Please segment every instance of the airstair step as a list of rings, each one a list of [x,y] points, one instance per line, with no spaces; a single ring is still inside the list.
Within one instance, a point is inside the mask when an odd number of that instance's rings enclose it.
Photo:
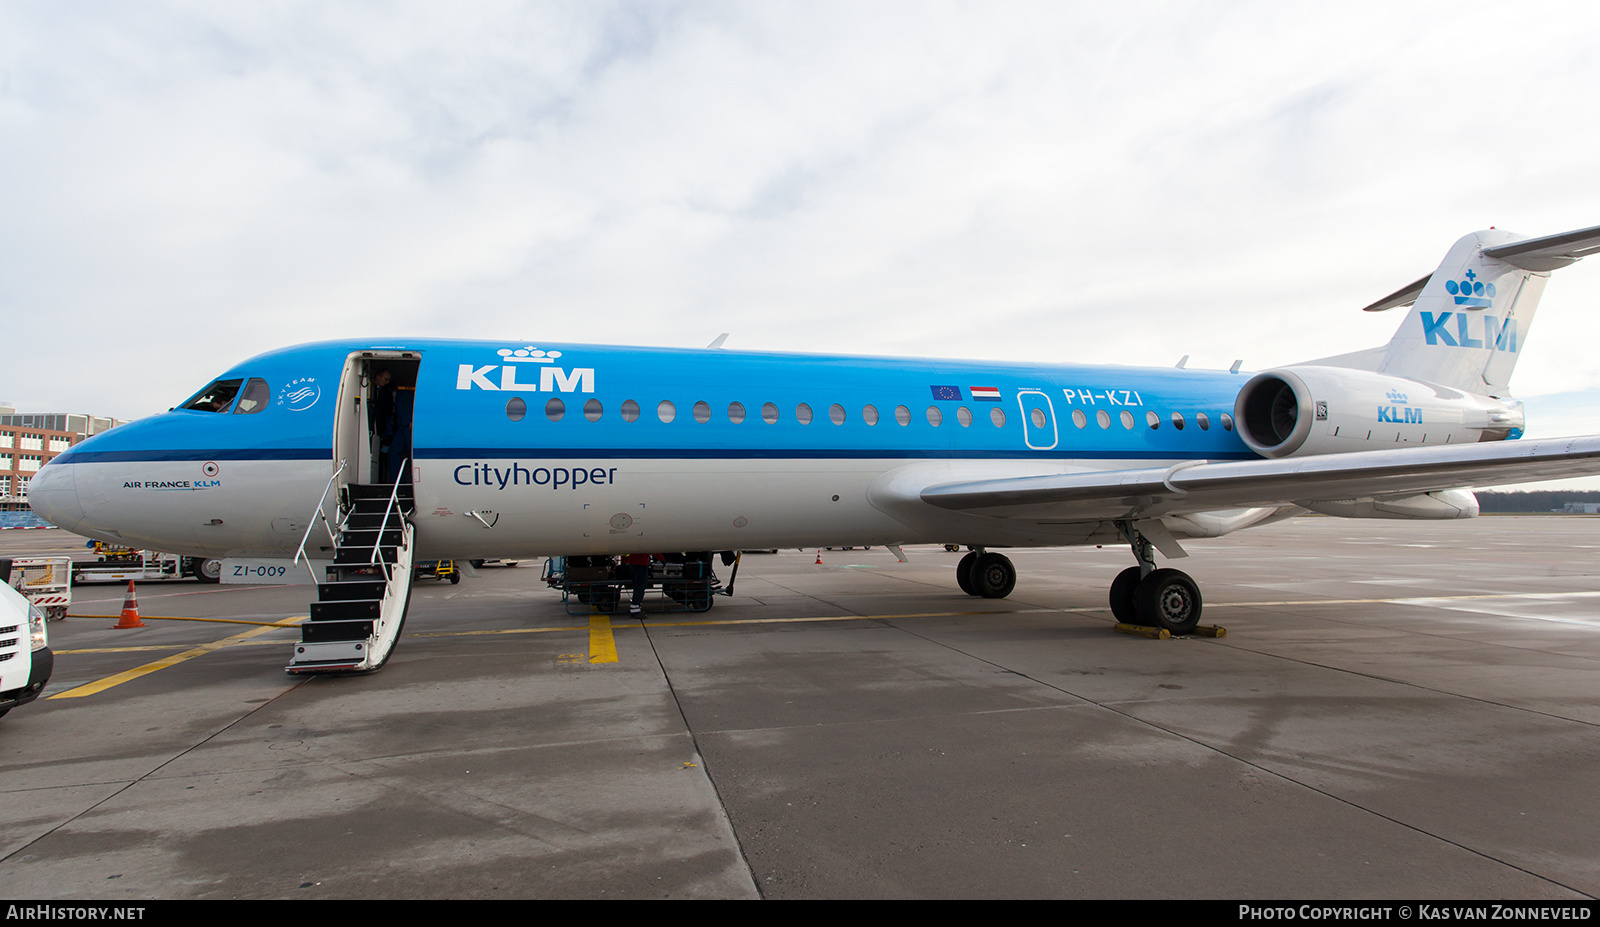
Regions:
[[[374,623],[370,620],[342,620],[338,621],[311,621],[300,625],[303,643],[317,643],[335,641],[363,641],[372,636]]]
[[[371,546],[349,548],[343,547],[336,549],[334,560],[335,565],[353,565],[374,563],[374,551]],[[376,551],[377,562],[388,563],[394,563],[396,559],[396,548],[392,546],[379,546]]]
[[[375,543],[388,547],[398,546],[402,542],[403,532],[398,524],[399,518],[393,518],[390,523],[390,527],[381,531],[377,528],[347,528],[343,531],[338,545],[340,549],[364,547],[370,549]]]
[[[309,609],[311,622],[354,620],[370,620],[378,618],[381,612],[381,599],[366,599],[360,600],[326,601],[311,603]]]
[[[318,583],[318,599],[323,602],[376,599],[381,599],[385,593],[387,585],[385,581],[358,580],[353,581]]]

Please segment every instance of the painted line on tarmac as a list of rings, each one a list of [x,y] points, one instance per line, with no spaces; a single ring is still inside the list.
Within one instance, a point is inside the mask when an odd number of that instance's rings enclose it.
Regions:
[[[609,663],[617,663],[618,659],[610,616],[603,613],[591,614],[589,628],[589,660],[590,664]]]
[[[164,620],[241,624],[256,626],[279,627],[294,627],[306,619],[307,615],[275,622],[238,619],[198,617],[140,615],[142,620]],[[121,614],[108,614],[104,615],[90,614],[88,615],[67,615],[66,618],[107,619],[117,620],[121,618]]]
[[[969,610],[867,615],[844,615],[725,619],[661,620],[660,616],[675,613],[651,613],[642,618],[609,625],[611,631],[644,628],[646,619],[650,628],[810,623],[1028,614],[1110,613],[1109,606],[1081,606],[1077,607]],[[1371,604],[1422,604],[1469,600],[1554,599],[1572,597],[1600,597],[1600,590],[1579,592],[1475,594],[1470,595],[1345,599],[1319,599],[1206,603],[1206,609],[1227,608]],[[555,625],[546,627],[420,632],[406,635],[415,638],[482,636],[588,631],[593,625],[593,618],[590,625]]]
[[[276,624],[254,628],[215,642],[201,645],[124,672],[116,674],[46,697],[50,699],[86,697],[104,691],[113,687],[192,659],[290,625]]]

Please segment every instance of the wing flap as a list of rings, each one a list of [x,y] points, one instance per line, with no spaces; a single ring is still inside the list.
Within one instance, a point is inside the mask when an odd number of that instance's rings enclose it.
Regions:
[[[1211,463],[1190,461],[1172,467],[994,479],[931,486],[920,492],[923,501],[936,507],[975,514],[1036,519],[1124,518],[1428,492],[1456,488],[1600,474],[1600,435],[1568,438],[1375,451],[1296,458]]]

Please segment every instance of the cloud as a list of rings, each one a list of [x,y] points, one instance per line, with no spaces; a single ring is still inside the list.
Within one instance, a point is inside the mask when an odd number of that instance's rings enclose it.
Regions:
[[[1511,23],[1492,5],[1301,7],[1281,5],[629,4],[483,2],[455,8],[428,4],[99,5],[7,4],[0,17],[0,314],[38,336],[0,372],[0,396],[29,409],[72,409],[134,417],[168,407],[244,356],[298,341],[399,334],[698,346],[727,330],[735,347],[1096,362],[1263,366],[1366,347],[1388,339],[1399,314],[1363,315],[1357,308],[1432,269],[1458,235],[1493,224],[1537,235],[1596,223],[1600,200],[1586,178],[1597,129],[1568,102],[1594,79],[1585,5],[1552,6]],[[1515,385],[1525,395],[1600,389],[1586,346],[1600,337],[1600,270],[1579,264],[1552,282]]]

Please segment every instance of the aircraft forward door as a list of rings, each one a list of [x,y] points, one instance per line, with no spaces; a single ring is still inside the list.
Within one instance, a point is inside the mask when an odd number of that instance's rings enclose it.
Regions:
[[[1023,423],[1025,442],[1030,449],[1047,450],[1055,448],[1060,440],[1050,397],[1044,391],[1027,389],[1018,391],[1017,396]]]
[[[333,466],[343,461],[345,468],[339,479],[340,484],[384,484],[393,482],[397,474],[391,471],[401,460],[410,458],[415,389],[420,361],[416,352],[390,351],[362,351],[349,356],[341,376],[335,422]],[[397,446],[400,450],[390,453],[384,448]]]

